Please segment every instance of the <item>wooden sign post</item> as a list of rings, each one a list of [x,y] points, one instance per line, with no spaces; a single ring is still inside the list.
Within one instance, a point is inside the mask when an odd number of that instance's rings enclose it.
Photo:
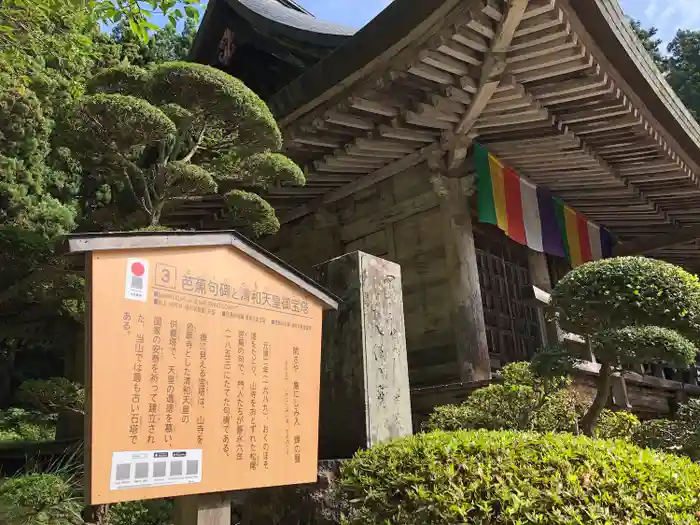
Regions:
[[[87,329],[86,390],[86,504],[95,505],[145,499],[186,496],[313,482],[317,476],[321,328],[323,310],[338,307],[334,296],[249,241],[231,232],[197,233],[145,232],[141,233],[69,236],[67,240],[69,253],[85,253],[89,305]],[[178,504],[178,513],[199,517],[189,523],[224,524],[211,519],[211,501],[193,505],[191,499]]]

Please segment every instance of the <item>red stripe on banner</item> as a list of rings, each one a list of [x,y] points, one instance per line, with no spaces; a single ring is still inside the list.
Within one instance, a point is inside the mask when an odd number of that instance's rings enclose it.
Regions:
[[[506,211],[508,226],[508,236],[520,244],[527,245],[523,213],[520,182],[520,178],[518,174],[510,168],[503,169],[506,201]]]
[[[577,212],[577,227],[579,234],[580,251],[582,262],[587,262],[593,260],[590,238],[588,227],[588,220],[582,214]]]

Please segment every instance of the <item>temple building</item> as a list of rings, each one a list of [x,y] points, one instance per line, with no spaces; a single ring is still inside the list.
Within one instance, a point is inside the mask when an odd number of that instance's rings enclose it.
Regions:
[[[210,0],[191,58],[223,69],[242,79],[268,103],[283,130],[286,153],[307,171],[307,185],[302,188],[273,188],[265,195],[279,215],[283,231],[264,241],[265,246],[303,271],[311,272],[316,264],[358,249],[401,263],[414,412],[424,415],[434,404],[461,399],[507,362],[528,359],[553,334],[542,318],[536,291],[547,291],[574,265],[611,254],[644,254],[676,263],[696,273],[700,268],[700,127],[671,90],[636,37],[615,0],[395,0],[360,32],[320,21],[290,0]],[[667,412],[678,401],[700,392],[696,367],[684,371],[647,367],[625,375],[614,401],[646,415]],[[216,228],[221,218],[221,202],[216,196],[183,204],[168,217],[170,225]],[[593,361],[587,373],[597,374]]]

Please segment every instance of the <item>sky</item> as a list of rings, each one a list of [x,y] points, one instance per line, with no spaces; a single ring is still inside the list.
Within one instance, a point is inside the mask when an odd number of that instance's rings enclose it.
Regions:
[[[667,44],[679,29],[700,29],[700,0],[620,0],[621,5],[626,14],[641,21],[643,27],[655,27],[659,29],[658,36]],[[328,0],[329,4],[334,0]]]
[[[678,29],[700,29],[700,0],[620,0],[621,5],[626,14],[641,21],[644,27],[654,26],[659,29],[659,36],[667,43],[672,39]],[[364,25],[389,4],[391,0],[296,0],[317,17],[358,28]]]
[[[622,7],[626,14],[641,21],[643,27],[657,27],[659,31],[658,36],[667,44],[673,37],[678,29],[700,29],[700,0],[619,0]],[[363,26],[389,4],[392,0],[296,0],[318,18],[352,27],[359,28]],[[154,21],[161,23],[160,19]]]

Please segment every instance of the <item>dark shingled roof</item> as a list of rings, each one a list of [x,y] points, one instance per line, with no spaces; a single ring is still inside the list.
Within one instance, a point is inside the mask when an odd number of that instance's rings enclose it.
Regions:
[[[308,14],[287,7],[275,0],[227,0],[229,5],[256,26],[255,21],[252,17],[262,17],[273,23],[295,30],[295,34],[301,37],[297,31],[311,34],[335,36],[344,38],[354,35],[357,31],[353,28],[320,20]]]

